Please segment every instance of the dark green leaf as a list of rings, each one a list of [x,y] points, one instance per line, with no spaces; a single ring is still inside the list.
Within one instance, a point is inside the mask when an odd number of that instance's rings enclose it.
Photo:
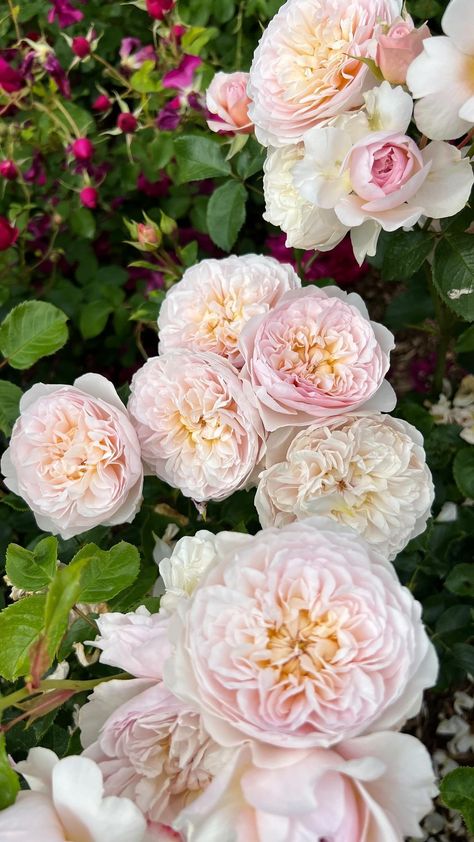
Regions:
[[[46,597],[42,595],[38,595],[25,598],[9,606],[0,613],[0,674],[9,681],[14,681],[20,676],[28,674],[29,668],[29,650],[40,634],[43,626]]]
[[[46,587],[53,578],[57,567],[57,539],[52,536],[42,539],[32,552],[16,544],[10,544],[7,549],[6,558],[6,573],[13,585],[27,591],[36,591]]]
[[[210,198],[207,210],[207,222],[210,235],[214,243],[227,252],[231,250],[237,238],[239,232],[245,220],[246,210],[247,191],[243,185],[236,181],[228,181],[216,190]]]
[[[453,464],[453,475],[460,492],[467,498],[474,499],[474,447],[467,447],[459,451],[456,455]]]
[[[215,177],[228,175],[231,171],[230,165],[226,160],[219,143],[209,138],[196,135],[183,135],[176,138],[175,143],[175,152],[178,165],[180,184],[188,181],[199,180]]]
[[[0,380],[0,430],[8,437],[11,433],[12,427],[19,414],[19,404],[22,394],[21,389],[16,385],[8,381]]]
[[[456,643],[452,648],[453,657],[456,663],[469,674],[474,674],[474,646],[464,643]]]
[[[80,208],[71,215],[70,222],[71,230],[78,236],[87,239],[93,239],[95,235],[96,225],[94,216],[90,210],[86,208]]]
[[[27,369],[42,357],[51,355],[60,349],[68,340],[67,317],[63,312],[51,304],[40,301],[27,301],[18,305],[9,313],[0,326],[0,350],[7,359],[12,367],[18,369]]]
[[[474,325],[472,325],[459,336],[456,343],[455,349],[457,353],[465,353],[474,351]]]
[[[85,546],[76,554],[73,563],[86,562],[86,568],[83,575],[80,593],[80,602],[93,603],[110,600],[132,584],[137,577],[140,569],[140,559],[137,547],[122,541],[107,551],[101,550],[94,544],[89,544]]]
[[[474,768],[470,767],[460,767],[450,772],[441,782],[440,787],[441,796],[444,802],[450,809],[457,810],[462,814],[468,829],[471,833],[474,833]]]
[[[134,609],[143,603],[143,599],[149,594],[158,577],[158,571],[156,566],[149,566],[141,568],[139,575],[131,587],[124,591],[110,603],[111,610],[123,613]]]
[[[266,155],[266,151],[254,138],[250,138],[244,148],[236,158],[236,163],[235,168],[238,175],[245,180],[249,178],[256,173],[262,170]]]
[[[79,328],[84,339],[91,339],[101,334],[105,328],[110,314],[113,312],[113,307],[106,301],[101,299],[89,302],[81,309],[79,320]]]
[[[456,595],[474,597],[474,564],[458,564],[450,572],[446,580],[445,585],[448,590]]]
[[[468,321],[474,321],[474,238],[469,234],[460,233],[445,236],[436,247],[433,269],[433,279],[441,297],[446,304],[460,316]]]
[[[382,273],[383,279],[390,281],[409,279],[418,271],[432,250],[434,244],[433,235],[419,229],[410,232],[398,231],[390,235],[384,254]]]
[[[20,784],[18,776],[11,767],[8,757],[5,744],[5,736],[2,732],[0,735],[0,811],[13,804],[20,789]]]

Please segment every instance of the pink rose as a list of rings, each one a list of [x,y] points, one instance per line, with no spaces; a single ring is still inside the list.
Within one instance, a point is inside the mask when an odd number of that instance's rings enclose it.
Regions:
[[[183,350],[170,352],[149,360],[133,377],[128,408],[136,428],[144,460],[149,471],[196,501],[222,500],[249,482],[253,471],[262,454],[263,444],[263,432],[258,414],[244,391],[236,370],[223,358],[211,353],[200,353]]]
[[[229,73],[218,72],[214,77],[207,91],[206,98],[206,105],[212,116],[216,114],[218,119],[208,119],[207,122],[210,129],[215,132],[232,132],[240,134],[248,134],[253,132],[253,125],[248,114],[248,108],[250,100],[247,94],[248,73],[240,72]]]
[[[383,326],[370,320],[362,299],[355,293],[348,294],[334,287],[319,288],[307,287],[286,293],[268,314],[253,318],[243,330],[239,344],[245,363],[242,373],[249,395],[256,401],[266,430],[271,431],[287,425],[307,425],[317,418],[336,414],[359,407],[389,411],[396,405],[393,391],[384,378],[389,366],[389,352],[394,346],[393,335]]]
[[[86,374],[76,380],[73,386],[36,384],[23,395],[20,404],[20,416],[14,426],[9,447],[2,458],[1,467],[7,487],[26,501],[32,510],[40,528],[67,539],[100,525],[110,526],[132,521],[141,505],[143,473],[139,443],[125,408],[112,385],[107,379],[97,374]]]
[[[408,836],[418,838],[423,835],[419,823],[432,808],[432,798],[436,793],[430,758],[422,743],[409,735],[383,732],[345,742],[332,750],[314,749],[309,753],[275,750],[265,758],[252,757],[252,747],[243,747],[203,794],[181,813],[174,825],[195,842],[208,842],[211,838],[241,842],[266,842],[273,840],[306,842],[399,842]]]
[[[395,21],[386,34],[380,34],[378,38],[376,61],[385,79],[394,84],[405,84],[409,65],[423,50],[423,41],[432,36],[426,23],[416,30],[411,16],[406,18]]]
[[[401,14],[402,0],[331,0],[287,0],[267,27],[255,52],[250,72],[248,91],[252,102],[249,109],[249,115],[254,124],[258,140],[265,145],[276,147],[299,142],[309,128],[363,104],[363,93],[370,85],[369,68],[357,57],[374,58],[378,34]]]
[[[392,566],[354,531],[324,518],[312,518],[278,529],[266,529],[233,545],[228,534],[221,560],[209,569],[189,600],[179,602],[168,630],[174,650],[164,667],[164,681],[171,690],[202,715],[205,728],[220,745],[233,746],[250,738],[284,748],[326,747],[376,729],[397,729],[419,710],[423,690],[436,681],[437,658],[421,622],[421,608],[407,589],[401,586]]]
[[[100,636],[92,644],[101,650],[100,663],[119,668],[138,678],[161,680],[164,661],[170,652],[167,642],[167,618],[160,614],[152,614],[143,605],[135,611],[126,614],[116,613],[106,613],[97,618],[97,624]]]

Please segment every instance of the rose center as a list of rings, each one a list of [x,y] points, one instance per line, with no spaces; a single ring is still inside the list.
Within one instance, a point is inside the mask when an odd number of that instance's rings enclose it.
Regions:
[[[272,668],[279,672],[281,678],[292,676],[297,679],[313,675],[323,669],[333,661],[340,647],[339,640],[340,620],[334,612],[329,611],[313,620],[308,610],[304,609],[292,613],[279,624],[270,627],[267,634],[266,655],[260,662],[261,667]]]

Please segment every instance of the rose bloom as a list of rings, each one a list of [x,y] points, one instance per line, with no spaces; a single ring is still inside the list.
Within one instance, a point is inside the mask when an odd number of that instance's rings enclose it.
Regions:
[[[332,750],[314,749],[308,753],[274,749],[267,759],[252,757],[252,747],[243,746],[201,797],[183,810],[175,824],[192,842],[207,842],[212,838],[235,842],[267,842],[271,840],[306,842],[400,842],[408,836],[418,838],[423,835],[419,822],[432,808],[432,797],[437,793],[429,754],[419,741],[409,735],[383,732],[341,743]]]
[[[116,612],[102,614],[96,619],[99,635],[94,641],[87,641],[101,650],[100,661],[104,664],[122,669],[137,678],[154,679],[158,680],[162,678],[163,664],[169,653],[167,641],[167,618],[160,614],[151,614],[145,606],[140,606],[136,611],[123,614]]]
[[[99,374],[86,374],[76,380],[73,386],[36,384],[24,394],[20,402],[20,416],[14,425],[9,448],[2,457],[1,468],[6,486],[25,500],[33,511],[39,528],[67,539],[99,525],[110,526],[132,521],[140,507],[142,496],[143,473],[139,443],[125,408],[111,383]]]
[[[180,489],[183,494],[199,502],[224,499],[248,483],[263,450],[263,433],[257,412],[244,392],[236,369],[218,355],[183,351],[170,352],[149,360],[133,377],[128,408],[136,428],[144,460],[149,471],[172,486]]]
[[[449,140],[457,138],[470,131],[474,123],[474,5],[471,0],[451,0],[442,18],[442,28],[445,36],[429,38],[423,42],[423,52],[410,65],[407,75],[407,83],[415,99],[419,100],[415,107],[415,121],[420,131],[428,137],[437,140]]]
[[[393,22],[386,34],[379,34],[376,57],[376,62],[385,79],[393,84],[405,84],[408,68],[413,60],[423,51],[423,41],[431,36],[429,28],[425,23],[416,30],[412,17],[407,14],[406,18],[401,18]]]
[[[149,822],[171,825],[181,810],[203,792],[227,760],[230,751],[217,745],[204,730],[199,714],[192,711],[180,701],[160,682],[151,684],[145,681],[121,681],[113,680],[98,686],[80,712],[81,739],[87,756],[96,762],[103,775],[106,795],[129,797],[141,810]]]
[[[180,599],[189,597],[193,592],[207,569],[217,560],[216,535],[206,530],[200,530],[193,536],[185,536],[177,542],[170,556],[162,559],[159,565],[159,571],[165,587],[165,592],[160,601],[160,611],[173,611]]]
[[[421,623],[421,608],[408,589],[401,586],[392,566],[352,530],[325,518],[313,518],[278,529],[266,529],[253,536],[240,537],[233,549],[229,538],[220,562],[210,568],[190,600],[181,600],[168,630],[173,652],[164,665],[164,682],[180,698],[202,714],[205,730],[223,746],[237,745],[250,738],[276,746],[291,748],[325,747],[374,730],[397,729],[419,710],[423,690],[435,682],[438,659]]]
[[[59,760],[53,752],[46,748],[38,747],[30,750],[27,760],[17,764],[16,768],[27,781],[31,790],[19,792],[16,803],[0,812],[0,837],[3,842],[30,842],[34,838],[35,842],[102,842],[106,839],[112,839],[116,842],[148,842],[146,834],[146,822],[139,808],[128,798],[104,797],[103,777],[99,768],[90,758],[71,756]]]
[[[241,334],[240,347],[246,363],[242,373],[250,397],[256,400],[266,430],[271,431],[290,424],[298,426],[309,424],[317,418],[326,417],[360,407],[390,411],[395,405],[395,394],[384,378],[389,366],[389,352],[394,346],[393,335],[383,326],[370,320],[362,299],[355,293],[348,294],[335,287],[318,288],[308,287],[286,294],[267,316],[253,318]]]
[[[267,442],[266,469],[261,473],[255,503],[262,526],[280,526],[315,515],[324,515],[353,528],[388,557],[393,559],[410,540],[424,531],[434,497],[433,481],[425,460],[422,435],[407,422],[378,413],[363,413],[324,420],[303,430],[288,428],[272,434]],[[282,445],[281,439],[286,432],[287,442]]]
[[[253,126],[248,114],[248,108],[250,100],[247,94],[248,73],[240,72],[228,73],[218,72],[214,77],[206,93],[206,106],[212,117],[207,119],[208,128],[215,132],[231,132],[237,134],[249,134],[253,132]],[[218,119],[213,119],[212,115],[216,115]]]
[[[301,287],[301,282],[293,268],[288,264],[281,264],[270,257],[259,255],[233,256],[222,259],[206,259],[186,270],[181,280],[170,288],[160,310],[158,322],[160,344],[159,349],[161,353],[181,348],[197,351],[212,352],[227,358],[234,365],[239,368],[243,365],[243,359],[238,348],[238,341],[244,325],[254,316],[266,313],[273,307],[285,292]]]
[[[280,9],[265,31],[255,52],[250,74],[248,90],[252,103],[249,109],[249,115],[254,124],[258,140],[265,145],[277,147],[300,141],[309,128],[361,105],[363,92],[370,84],[370,75],[367,65],[357,57],[375,57],[376,39],[384,25],[389,25],[401,12],[401,0],[330,0],[289,0]]]

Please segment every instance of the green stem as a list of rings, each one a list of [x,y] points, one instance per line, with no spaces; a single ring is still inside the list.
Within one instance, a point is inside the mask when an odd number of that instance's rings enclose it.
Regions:
[[[433,393],[437,396],[442,393],[443,382],[446,369],[447,357],[451,342],[451,337],[450,330],[452,322],[452,317],[448,310],[439,296],[432,277],[431,267],[425,262],[427,280],[430,293],[434,306],[438,331],[437,357],[433,381]]]
[[[25,687],[6,696],[0,698],[0,714],[9,707],[16,706],[28,698],[37,696],[52,690],[65,689],[73,690],[77,693],[93,689],[100,684],[113,679],[123,680],[129,677],[127,673],[119,673],[115,675],[85,681],[64,679],[65,680],[45,680],[41,682],[36,690],[32,691]]]

